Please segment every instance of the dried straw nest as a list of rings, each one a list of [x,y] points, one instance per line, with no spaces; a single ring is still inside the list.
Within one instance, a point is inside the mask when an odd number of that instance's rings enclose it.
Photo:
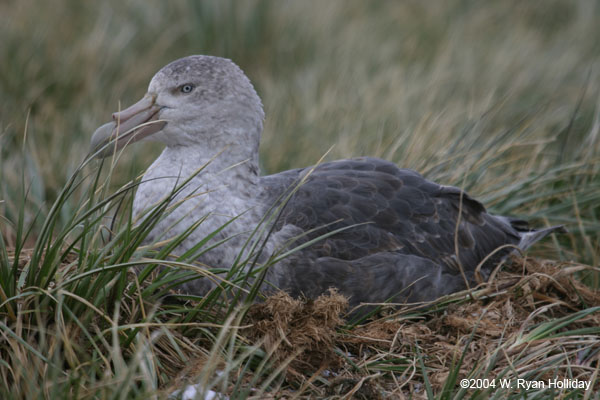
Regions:
[[[426,307],[406,307],[389,311],[387,316],[353,327],[344,327],[340,316],[346,305],[345,299],[334,291],[313,301],[297,301],[282,293],[276,294],[260,304],[252,305],[246,320],[252,325],[241,333],[250,341],[262,340],[266,352],[274,354],[279,361],[289,360],[287,380],[293,387],[308,391],[312,395],[372,398],[387,397],[427,397],[426,389],[438,393],[447,390],[458,391],[460,378],[496,378],[538,380],[552,378],[565,378],[592,381],[592,390],[599,391],[600,323],[600,293],[583,284],[580,279],[585,274],[597,274],[599,269],[577,264],[520,257],[503,268],[491,281],[477,288],[442,298]],[[571,393],[572,389],[553,392],[559,396]]]

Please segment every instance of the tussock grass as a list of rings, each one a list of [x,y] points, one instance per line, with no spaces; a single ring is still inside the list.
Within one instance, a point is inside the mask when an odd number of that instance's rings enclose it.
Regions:
[[[401,396],[451,398],[589,397],[593,394],[574,391],[462,390],[457,383],[463,378],[547,379],[554,376],[598,380],[598,298],[600,254],[600,91],[598,3],[591,1],[550,0],[542,3],[513,1],[375,2],[347,1],[318,2],[109,0],[101,2],[19,0],[0,3],[0,310],[0,398],[161,398],[186,384],[238,397],[356,397]],[[566,224],[570,233],[545,242],[530,252],[539,259],[520,259],[502,269],[489,285],[443,299],[427,308],[404,308],[388,318],[343,324],[335,297],[307,304],[278,296],[249,311],[245,300],[257,295],[261,266],[247,273],[268,226],[268,215],[232,271],[200,268],[194,260],[212,236],[181,257],[168,257],[183,236],[146,243],[149,231],[172,208],[166,201],[135,224],[128,212],[140,174],[160,149],[149,144],[135,146],[105,165],[85,160],[91,133],[115,111],[141,97],[152,74],[172,59],[195,53],[230,57],[246,71],[263,99],[267,115],[261,150],[265,173],[314,164],[332,144],[328,159],[365,155],[384,157],[440,182],[464,187],[493,212],[531,219],[538,225]],[[205,299],[171,292],[172,287],[199,274],[220,283]]]

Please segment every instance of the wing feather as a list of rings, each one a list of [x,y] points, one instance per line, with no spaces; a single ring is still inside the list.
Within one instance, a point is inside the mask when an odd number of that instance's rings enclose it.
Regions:
[[[415,171],[398,168],[395,164],[375,158],[359,158],[325,163],[313,168],[299,169],[263,178],[265,186],[276,192],[282,192],[292,186],[308,173],[307,178],[287,203],[278,223],[279,228],[289,224],[295,225],[303,231],[314,230],[302,240],[310,240],[339,228],[358,225],[316,243],[310,250],[317,257],[345,260],[358,260],[366,256],[384,252],[423,257],[439,265],[455,268],[457,258],[465,269],[472,270],[489,254],[504,244],[518,244],[520,239],[518,232],[502,219],[487,213],[483,205],[458,188],[440,185],[425,179]],[[510,250],[505,250],[489,261],[491,265]]]

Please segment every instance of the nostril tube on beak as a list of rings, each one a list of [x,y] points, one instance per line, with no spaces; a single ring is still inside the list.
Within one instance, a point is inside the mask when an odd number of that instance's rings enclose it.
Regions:
[[[146,94],[141,100],[124,110],[112,114],[113,121],[103,125],[96,130],[92,137],[92,152],[97,152],[113,140],[117,150],[130,143],[151,135],[159,131],[166,125],[166,121],[158,121],[159,117],[158,114],[161,108],[155,103],[156,95]],[[99,157],[105,157],[114,153],[115,146],[108,146],[106,150],[99,153]]]
[[[141,100],[124,110],[111,114],[114,121],[122,123],[128,120],[135,115],[140,113],[145,110],[149,108],[153,105],[155,101],[155,95],[146,94]]]

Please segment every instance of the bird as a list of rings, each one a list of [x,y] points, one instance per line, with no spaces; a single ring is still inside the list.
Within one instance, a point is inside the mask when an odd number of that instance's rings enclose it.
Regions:
[[[533,230],[524,220],[489,213],[483,205],[460,188],[434,183],[416,172],[379,158],[363,157],[331,161],[263,176],[259,167],[259,145],[265,116],[261,100],[246,74],[232,60],[208,55],[193,55],[172,61],[154,75],[143,98],[131,106],[112,115],[112,120],[98,128],[91,138],[91,153],[102,159],[137,141],[157,141],[164,144],[164,150],[146,171],[135,193],[132,211],[134,219],[139,219],[163,201],[177,206],[154,226],[146,239],[146,243],[154,243],[187,230],[192,230],[171,252],[181,256],[202,242],[206,250],[198,256],[197,262],[206,268],[231,269],[239,260],[240,254],[249,252],[248,240],[255,236],[262,240],[261,245],[253,247],[253,260],[260,264],[270,260],[261,289],[285,291],[293,297],[315,298],[333,288],[346,297],[351,308],[366,304],[428,302],[487,280],[494,268],[513,252],[525,250],[552,232],[563,231],[562,225]],[[181,284],[180,291],[203,297],[219,283],[199,273],[198,278]],[[256,227],[268,223],[268,227],[261,230]]]

